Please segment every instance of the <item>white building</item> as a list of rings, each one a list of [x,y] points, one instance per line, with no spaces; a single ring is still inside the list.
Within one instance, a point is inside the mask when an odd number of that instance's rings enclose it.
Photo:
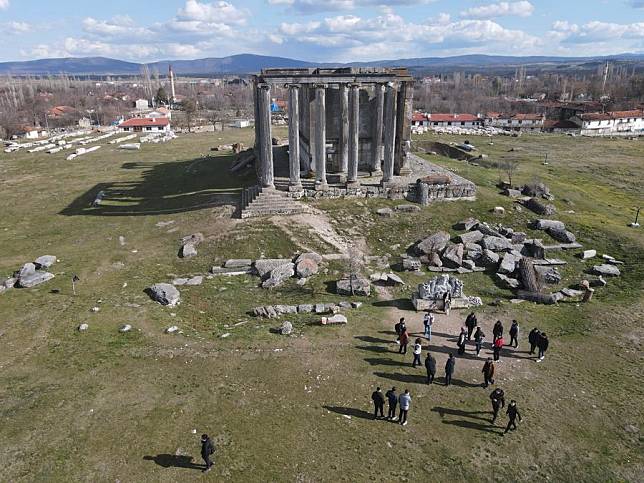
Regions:
[[[477,128],[482,127],[484,123],[483,119],[471,114],[454,114],[432,113],[427,115],[427,126],[432,127],[446,127]]]
[[[149,105],[148,100],[144,99],[137,99],[134,104],[135,104],[135,108],[138,110],[144,110],[149,108]]]
[[[615,136],[644,135],[644,110],[632,110],[630,111],[618,111],[603,113],[587,113],[576,115],[570,119],[580,127],[580,134],[587,136]]]
[[[543,129],[545,117],[541,114],[515,114],[511,115],[493,112],[489,112],[486,116],[486,125],[492,127],[509,131],[540,131]]]
[[[170,120],[164,117],[156,118],[149,118],[132,118],[119,124],[119,129],[124,132],[143,132],[147,133],[154,132],[168,132],[171,130],[170,125]]]

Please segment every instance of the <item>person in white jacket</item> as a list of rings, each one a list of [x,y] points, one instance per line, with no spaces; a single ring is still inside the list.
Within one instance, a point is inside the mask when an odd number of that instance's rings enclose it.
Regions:
[[[410,408],[411,400],[412,399],[408,389],[406,389],[404,393],[399,396],[399,407],[400,405],[399,421],[402,426],[407,425],[407,415]]]
[[[421,359],[422,348],[421,339],[417,338],[414,345],[413,352],[413,360],[412,367],[421,366],[422,366]]]

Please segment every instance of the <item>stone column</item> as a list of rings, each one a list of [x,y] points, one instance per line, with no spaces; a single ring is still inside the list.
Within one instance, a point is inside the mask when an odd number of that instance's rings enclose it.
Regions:
[[[396,139],[396,120],[397,88],[390,82],[386,88],[384,104],[384,158],[382,182],[387,183],[392,181],[394,173],[395,141]]]
[[[375,94],[376,102],[375,106],[374,123],[372,147],[372,173],[378,175],[382,173],[381,160],[382,162],[382,149],[383,145],[382,141],[383,135],[383,121],[385,84],[375,84]]]
[[[316,189],[321,190],[327,189],[326,170],[326,117],[325,108],[326,110],[325,93],[326,85],[315,85],[315,131],[314,135],[315,139],[314,163],[316,174]]]
[[[349,90],[347,84],[340,84],[339,93],[340,91],[341,117],[341,130],[339,138],[339,171],[344,174],[348,172],[349,154]]]
[[[299,85],[289,85],[289,170],[290,174],[289,185],[289,191],[298,191],[302,189],[300,174],[300,151],[299,128],[300,115],[299,110]]]
[[[273,154],[272,149],[271,120],[271,93],[269,84],[259,84],[258,89],[258,95],[259,99],[258,106],[258,111],[260,123],[259,130],[259,136],[260,168],[259,177],[261,186],[267,188],[274,188]]]
[[[359,184],[357,178],[358,174],[359,152],[359,111],[360,91],[359,84],[351,84],[350,88],[349,103],[349,159],[348,168],[347,187],[355,187]]]
[[[396,132],[395,165],[394,171],[396,175],[404,176],[408,175],[412,172],[408,155],[410,149],[411,139],[411,120],[413,112],[413,88],[408,81],[400,84],[400,90],[398,94]]]

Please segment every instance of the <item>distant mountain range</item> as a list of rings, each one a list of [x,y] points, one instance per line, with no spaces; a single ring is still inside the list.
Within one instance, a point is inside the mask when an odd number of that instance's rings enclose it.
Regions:
[[[405,67],[418,71],[441,71],[459,69],[484,70],[515,67],[521,65],[538,67],[544,69],[588,68],[607,61],[635,63],[639,69],[644,69],[644,54],[623,54],[610,56],[590,57],[519,56],[473,55],[382,60],[373,62],[337,63],[320,64],[287,58],[247,54],[241,54],[220,58],[208,58],[192,60],[165,60],[147,64],[150,70],[165,74],[171,64],[175,73],[185,75],[204,75],[251,74],[270,67],[299,68],[322,66],[358,66]],[[142,64],[101,57],[85,57],[81,58],[56,58],[0,63],[0,75],[53,75],[60,74],[105,76],[110,75],[135,75],[141,72]]]

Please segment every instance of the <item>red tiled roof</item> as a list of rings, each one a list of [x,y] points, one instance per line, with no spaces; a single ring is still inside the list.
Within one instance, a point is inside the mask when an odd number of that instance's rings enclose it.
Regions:
[[[592,121],[611,120],[629,118],[635,118],[644,117],[644,111],[640,110],[631,110],[629,111],[616,111],[604,113],[586,113],[579,116],[582,120]]]
[[[521,120],[534,120],[536,121],[543,120],[543,116],[540,114],[532,114],[528,113],[528,114],[517,113],[512,116],[512,119]]]
[[[57,117],[62,116],[66,114],[72,113],[76,111],[73,107],[69,106],[56,106],[48,110],[48,115],[53,117]]]
[[[156,126],[160,127],[169,125],[169,119],[161,116],[160,118],[132,118],[128,120],[121,123],[118,127],[151,127]]]
[[[489,119],[497,119],[502,117],[503,115],[502,113],[498,112],[488,112],[485,116]]]
[[[573,122],[569,120],[544,120],[544,129],[579,129],[579,126]]]
[[[425,121],[427,120],[427,116],[425,114],[418,112],[414,112],[412,116],[412,121],[419,122]]]
[[[429,115],[429,122],[466,122],[481,121],[477,116],[470,114],[457,114],[433,113]]]

